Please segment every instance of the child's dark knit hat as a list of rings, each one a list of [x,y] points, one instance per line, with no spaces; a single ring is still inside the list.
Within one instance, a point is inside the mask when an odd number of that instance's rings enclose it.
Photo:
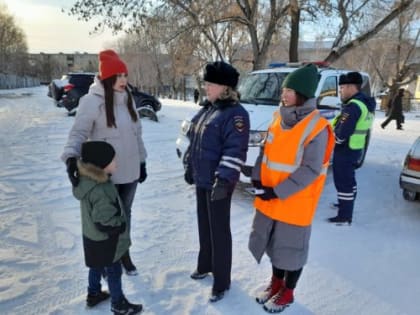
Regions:
[[[313,98],[319,81],[318,70],[315,65],[310,63],[288,74],[283,82],[282,87],[285,88],[289,88],[308,98]]]
[[[109,143],[101,141],[89,141],[83,143],[81,149],[81,158],[82,162],[92,164],[102,169],[111,163],[115,155],[115,151],[113,147]]]

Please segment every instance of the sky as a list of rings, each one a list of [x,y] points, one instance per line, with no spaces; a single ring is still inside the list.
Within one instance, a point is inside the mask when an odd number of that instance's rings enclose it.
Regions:
[[[75,0],[0,0],[0,2],[6,5],[9,12],[15,17],[15,21],[18,26],[22,28],[26,36],[29,53],[56,53],[60,52],[67,53],[81,52],[96,53],[105,48],[109,48],[118,36],[113,35],[109,29],[100,34],[94,35],[89,35],[96,23],[90,22],[78,21],[76,17],[70,16],[60,11],[63,9],[70,9]]]
[[[32,88],[0,91],[0,219],[0,315],[98,315],[111,314],[109,300],[92,309],[85,308],[87,270],[84,265],[79,204],[72,195],[64,164],[59,158],[75,118],[67,116],[65,109],[56,107],[47,95],[47,86]],[[403,130],[396,130],[395,120],[384,129],[379,126],[385,118],[384,112],[377,110],[370,145],[364,165],[357,171],[358,191],[352,226],[338,226],[327,223],[325,219],[336,214],[328,205],[337,198],[330,168],[313,224],[308,261],[295,291],[295,301],[281,315],[419,315],[420,277],[419,269],[420,201],[412,202],[404,200],[398,182],[403,160],[411,145],[420,133],[420,111],[407,113]],[[254,212],[252,196],[245,192],[246,185],[239,184],[232,197],[231,220],[233,247],[232,284],[224,299],[216,303],[209,303],[208,299],[213,280],[211,276],[199,281],[190,280],[189,275],[196,267],[198,247],[195,188],[184,183],[182,162],[176,155],[176,142],[182,120],[199,109],[195,103],[161,98],[162,108],[158,113],[159,122],[142,119],[143,137],[148,154],[146,163],[148,176],[145,182],[138,186],[132,210],[132,246],[129,251],[140,273],[137,277],[122,275],[123,290],[129,300],[144,304],[144,315],[268,315],[255,300],[255,296],[267,286],[271,273],[270,262],[266,255],[258,265],[247,248]]]

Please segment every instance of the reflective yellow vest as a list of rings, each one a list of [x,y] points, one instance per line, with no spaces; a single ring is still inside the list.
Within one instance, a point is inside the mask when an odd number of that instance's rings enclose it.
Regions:
[[[255,200],[254,205],[257,209],[272,219],[291,224],[301,226],[307,226],[311,224],[324,185],[331,154],[335,143],[332,128],[328,121],[320,115],[319,111],[315,110],[302,120],[290,129],[283,129],[281,125],[281,115],[276,116],[269,128],[266,142],[264,146],[264,153],[261,165],[261,182],[264,186],[271,187],[275,187],[284,180],[299,167],[300,167],[306,145],[311,141],[324,129],[328,129],[328,140],[326,149],[323,160],[323,166],[321,171],[317,178],[305,188],[283,200],[276,198],[267,201],[263,200],[257,196]]]
[[[355,129],[349,140],[349,147],[354,150],[358,150],[364,148],[366,144],[366,139],[368,131],[371,127],[373,123],[374,117],[373,113],[369,112],[366,105],[362,101],[355,99],[351,99],[348,103],[352,102],[356,104],[361,110],[361,114],[356,124]],[[337,123],[337,121],[341,115],[337,115],[331,123],[334,128]]]

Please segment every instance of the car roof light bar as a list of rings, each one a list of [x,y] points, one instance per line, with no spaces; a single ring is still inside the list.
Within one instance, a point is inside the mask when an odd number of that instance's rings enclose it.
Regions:
[[[304,61],[302,62],[273,62],[268,65],[270,68],[289,67],[298,67],[311,63],[319,67],[330,67],[330,63],[325,61]]]

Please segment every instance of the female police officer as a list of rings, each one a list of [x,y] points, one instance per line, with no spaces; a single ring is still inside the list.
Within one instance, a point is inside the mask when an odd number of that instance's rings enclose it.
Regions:
[[[245,163],[249,136],[249,119],[248,112],[238,103],[239,95],[235,89],[238,81],[239,74],[235,68],[222,61],[207,64],[204,75],[205,87],[207,99],[202,105],[201,109],[192,120],[192,125],[189,132],[190,146],[185,160],[186,170],[185,178],[187,183],[196,185],[197,212],[200,247],[198,257],[197,269],[191,274],[191,278],[196,280],[205,278],[209,273],[213,273],[214,281],[210,301],[214,302],[223,298],[225,291],[229,289],[231,278],[232,250],[232,242],[230,226],[230,214],[231,198],[235,185],[239,178],[241,167]]]

